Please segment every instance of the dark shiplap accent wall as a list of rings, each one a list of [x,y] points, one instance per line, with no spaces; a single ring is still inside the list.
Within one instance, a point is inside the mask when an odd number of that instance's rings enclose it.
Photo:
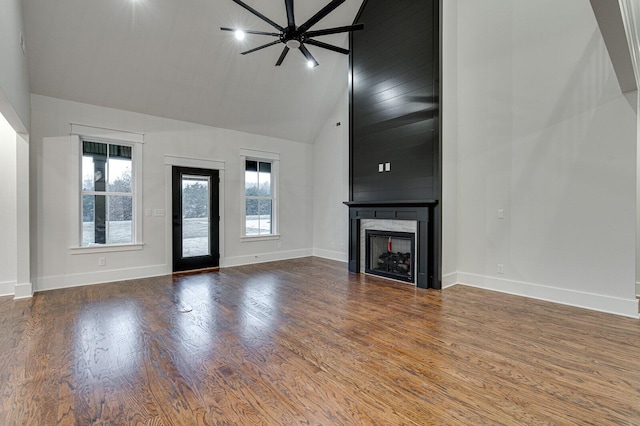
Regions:
[[[385,201],[440,200],[440,163],[438,118],[439,110],[439,13],[437,0],[366,0],[356,21],[365,23],[365,29],[351,34],[351,67],[352,75],[350,109],[351,117],[350,154],[350,201]],[[378,164],[391,162],[391,172],[378,173]]]

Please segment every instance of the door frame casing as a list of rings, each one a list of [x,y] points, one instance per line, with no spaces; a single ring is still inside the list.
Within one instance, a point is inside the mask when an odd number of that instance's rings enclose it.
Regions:
[[[223,266],[225,255],[225,212],[224,208],[225,192],[225,162],[217,160],[209,160],[194,158],[166,155],[164,156],[165,172],[165,230],[166,240],[165,261],[167,274],[173,273],[173,231],[172,208],[172,170],[174,166],[182,167],[206,169],[218,171],[220,181],[218,185],[219,197],[219,252],[220,256],[219,265]]]

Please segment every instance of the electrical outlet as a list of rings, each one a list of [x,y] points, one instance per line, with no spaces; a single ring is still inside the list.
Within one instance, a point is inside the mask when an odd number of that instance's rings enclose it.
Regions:
[[[165,210],[163,209],[153,209],[153,216],[160,217],[165,216]]]
[[[502,209],[498,209],[497,212],[497,218],[500,219],[504,219],[504,210]]]
[[[148,217],[152,216],[153,212],[152,213],[152,209],[146,209],[145,212],[145,216],[149,216]]]
[[[104,257],[99,257],[98,260],[98,266],[105,266],[106,264],[106,258]]]
[[[504,265],[502,264],[498,264],[497,266],[497,270],[498,274],[504,274]]]

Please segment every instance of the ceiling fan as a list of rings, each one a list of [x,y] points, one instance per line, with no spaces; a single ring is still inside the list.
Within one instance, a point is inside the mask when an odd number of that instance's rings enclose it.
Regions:
[[[293,0],[285,0],[285,5],[288,25],[284,28],[240,0],[231,0],[233,1],[278,30],[278,33],[248,30],[244,30],[222,27],[221,30],[235,32],[238,38],[242,38],[244,33],[277,37],[280,39],[241,53],[245,55],[279,43],[286,44],[275,65],[280,66],[291,49],[298,49],[306,57],[309,68],[320,65],[304,44],[311,45],[344,54],[349,54],[349,50],[312,39],[314,37],[361,30],[365,27],[362,23],[313,31],[310,31],[311,27],[343,3],[346,0],[333,0],[300,26],[296,26],[294,15],[294,7]]]

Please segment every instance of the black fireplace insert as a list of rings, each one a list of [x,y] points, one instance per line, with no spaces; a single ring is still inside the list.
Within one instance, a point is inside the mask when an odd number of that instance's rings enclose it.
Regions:
[[[365,272],[407,282],[415,283],[414,276],[414,265],[415,233],[385,231],[366,229],[365,234]]]

